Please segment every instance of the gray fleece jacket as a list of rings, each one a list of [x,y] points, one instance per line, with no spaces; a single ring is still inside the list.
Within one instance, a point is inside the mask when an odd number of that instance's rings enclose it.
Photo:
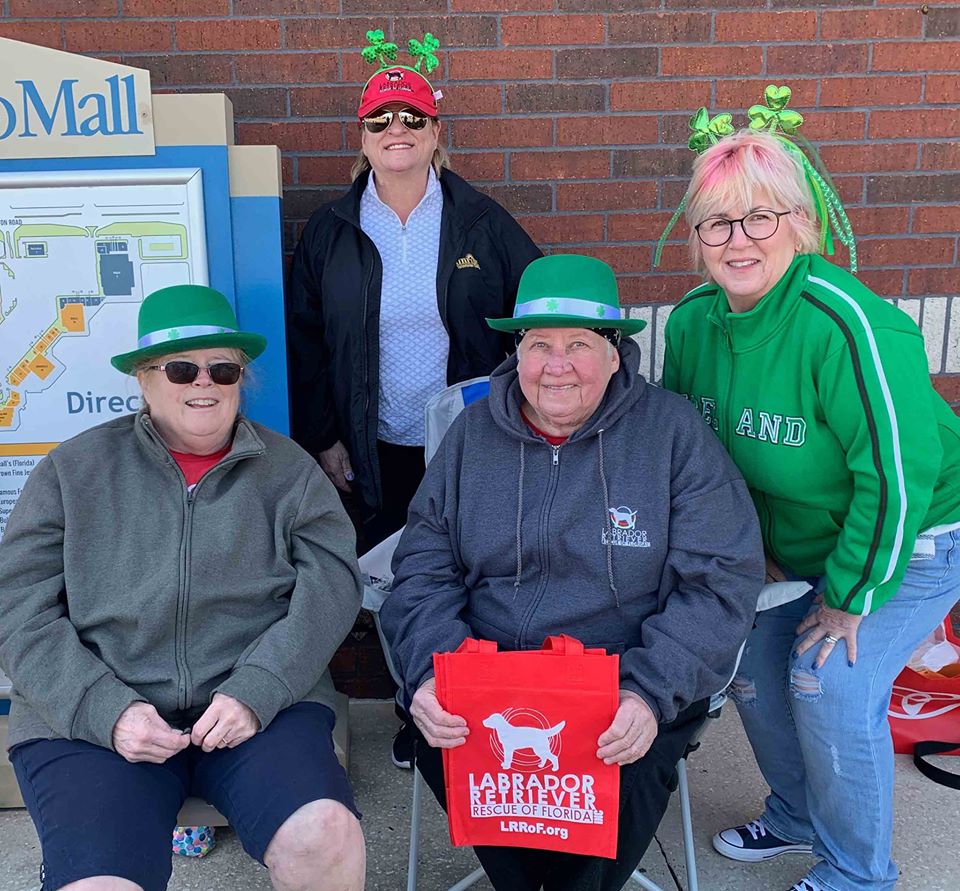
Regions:
[[[252,708],[264,729],[280,710],[304,699],[332,704],[333,687],[326,666],[358,614],[361,592],[352,527],[332,486],[314,460],[290,440],[241,417],[229,453],[188,492],[183,476],[146,415],[138,414],[102,424],[61,444],[33,470],[9,519],[0,548],[0,665],[13,682],[8,745],[32,739],[62,737],[110,747],[116,718],[134,701],[150,701],[173,726],[188,727],[219,690]]]
[[[514,356],[492,374],[490,396],[466,408],[453,423],[411,504],[408,522],[394,556],[394,586],[381,611],[382,624],[401,668],[407,701],[432,671],[432,653],[455,650],[467,636],[495,640],[502,649],[539,648],[546,636],[563,632],[621,656],[621,686],[642,696],[662,723],[672,720],[687,705],[716,691],[728,680],[739,647],[751,627],[764,572],[762,544],[754,508],[743,479],[710,429],[685,399],[649,385],[638,372],[639,348],[627,339],[620,345],[621,365],[596,413],[562,445],[555,448],[530,430],[520,414],[521,397]]]

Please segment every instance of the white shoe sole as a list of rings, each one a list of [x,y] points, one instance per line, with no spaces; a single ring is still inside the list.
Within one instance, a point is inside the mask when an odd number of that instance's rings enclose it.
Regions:
[[[726,842],[719,833],[712,838],[713,847],[719,854],[730,859],[741,862],[761,862],[773,859],[784,854],[812,854],[812,846],[805,844],[791,844],[765,850],[755,850],[737,847]]]

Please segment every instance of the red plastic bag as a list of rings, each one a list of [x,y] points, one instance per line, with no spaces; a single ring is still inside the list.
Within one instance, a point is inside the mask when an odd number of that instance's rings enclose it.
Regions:
[[[960,755],[960,676],[950,677],[939,674],[920,673],[906,666],[895,680],[888,714],[895,753],[912,754],[919,769],[938,782],[945,782],[940,771],[921,760],[926,754],[947,754]],[[949,616],[944,623],[946,639],[956,644],[960,642],[954,634]],[[936,772],[938,776],[931,776],[931,771]]]
[[[447,711],[464,717],[471,731],[464,746],[443,750],[443,755],[450,833],[453,845],[491,845],[524,847],[616,858],[619,793],[619,766],[605,764],[596,757],[598,736],[611,724],[618,708],[619,658],[600,649],[585,649],[577,639],[564,635],[547,638],[541,651],[497,652],[496,642],[467,639],[455,653],[434,654],[437,698]]]

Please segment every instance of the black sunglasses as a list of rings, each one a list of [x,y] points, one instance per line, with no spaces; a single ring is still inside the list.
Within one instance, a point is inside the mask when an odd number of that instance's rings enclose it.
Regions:
[[[428,117],[409,109],[403,109],[398,111],[384,111],[379,114],[363,118],[362,122],[367,131],[371,133],[380,133],[387,129],[392,123],[394,116],[398,116],[400,121],[406,129],[417,131],[422,130],[426,125]]]
[[[175,360],[162,364],[147,366],[147,369],[164,371],[169,382],[176,384],[191,384],[198,378],[201,367],[195,363],[183,360]],[[218,362],[202,367],[207,370],[211,380],[217,385],[232,385],[237,383],[244,369],[242,365],[232,362]]]

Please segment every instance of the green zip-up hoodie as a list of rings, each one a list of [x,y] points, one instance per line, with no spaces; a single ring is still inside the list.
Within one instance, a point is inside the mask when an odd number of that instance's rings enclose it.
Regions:
[[[826,575],[825,603],[861,616],[874,611],[897,591],[919,531],[960,520],[960,421],[931,386],[921,332],[907,315],[878,297],[853,276],[817,255],[797,256],[781,280],[750,312],[733,313],[720,286],[710,282],[693,290],[676,306],[667,323],[663,385],[688,397],[724,443],[748,483],[758,511],[767,552],[782,566],[803,576]]]

